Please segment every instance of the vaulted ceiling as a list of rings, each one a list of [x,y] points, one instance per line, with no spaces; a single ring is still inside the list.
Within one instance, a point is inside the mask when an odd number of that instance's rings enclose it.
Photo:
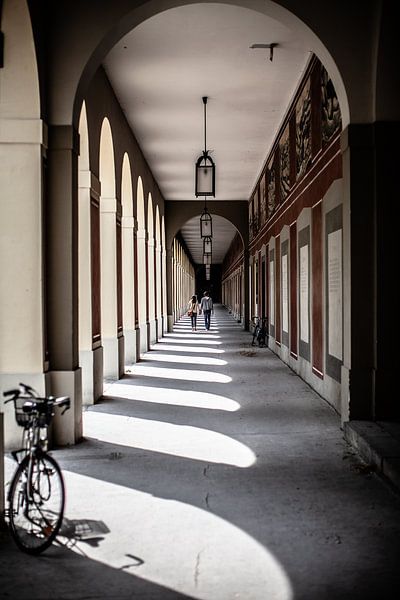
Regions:
[[[146,21],[120,40],[106,58],[104,66],[119,101],[166,200],[194,200],[194,166],[204,147],[203,96],[207,96],[207,145],[216,164],[216,200],[248,200],[296,88],[309,60],[310,54],[299,35],[271,18],[246,8],[214,3],[201,3],[168,10]],[[235,231],[222,219],[214,219],[214,242],[218,239],[218,262],[222,261]],[[181,232],[195,261],[199,255],[199,243],[194,234],[197,225],[188,223]],[[277,43],[272,62],[269,49],[250,48],[253,44]],[[205,201],[199,198],[199,216]]]

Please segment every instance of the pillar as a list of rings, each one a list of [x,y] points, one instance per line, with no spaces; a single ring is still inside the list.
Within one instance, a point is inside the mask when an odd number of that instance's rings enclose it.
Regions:
[[[373,130],[372,125],[351,125],[343,131],[341,139],[343,158],[343,179],[344,187],[343,210],[343,279],[344,329],[344,356],[342,370],[342,421],[349,419],[374,419],[376,362],[376,232]]]
[[[62,417],[57,413],[54,423],[55,442],[59,444],[74,444],[82,435],[82,399],[81,370],[79,366],[78,333],[78,162],[78,133],[72,126],[51,126],[49,133],[48,188],[46,212],[46,238],[47,258],[46,263],[47,297],[47,328],[51,391],[53,395],[68,395],[71,399],[71,408]]]

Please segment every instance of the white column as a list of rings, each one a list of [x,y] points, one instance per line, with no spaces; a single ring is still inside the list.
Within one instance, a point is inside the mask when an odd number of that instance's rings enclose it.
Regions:
[[[162,272],[161,268],[162,264],[162,252],[160,243],[157,240],[156,245],[156,286],[157,292],[156,303],[157,325],[157,339],[161,338],[163,334],[163,322],[162,299],[163,289]]]
[[[119,359],[117,329],[117,268],[116,223],[116,198],[107,198],[101,197],[100,210],[100,226],[101,276],[101,319],[102,339],[104,350],[104,376],[106,379],[117,380],[119,377]]]
[[[79,255],[79,362],[82,372],[82,402],[87,405],[92,404],[103,394],[103,380],[99,375],[103,369],[103,349],[99,340],[94,348],[93,342],[92,319],[92,261],[91,218],[91,204],[93,196],[98,203],[100,186],[98,179],[89,171],[81,171],[79,173],[78,207],[79,215],[78,241]]]
[[[143,229],[138,229],[137,233],[138,269],[138,292],[139,324],[140,346],[140,353],[145,353],[148,349],[147,324],[146,305],[146,285],[147,279],[145,255],[146,243],[146,231]]]
[[[148,253],[148,269],[149,287],[148,285],[149,300],[148,305],[149,309],[149,313],[148,317],[150,332],[150,344],[154,344],[156,341],[156,333],[155,310],[155,267],[154,263],[155,251],[155,243],[153,237],[147,241]]]
[[[42,245],[43,236],[42,225],[42,152],[47,143],[47,129],[40,119],[0,119],[0,221],[2,228],[0,239],[0,340],[0,411],[2,403],[2,391],[17,385],[21,381],[35,387],[39,393],[45,394],[45,348],[43,316],[44,312],[43,266],[44,260]],[[5,449],[18,446],[20,442],[20,430],[15,422],[13,405],[9,404],[5,408]]]
[[[167,256],[166,251],[164,247],[162,247],[161,257],[162,263],[162,303],[163,325],[163,335],[168,329],[168,322],[167,299]]]
[[[136,351],[135,308],[135,303],[134,282],[135,278],[134,259],[134,240],[135,220],[133,216],[123,216],[121,221],[122,231],[122,267],[123,279],[122,283],[123,297],[123,327],[125,342],[125,364],[132,364],[137,361]]]

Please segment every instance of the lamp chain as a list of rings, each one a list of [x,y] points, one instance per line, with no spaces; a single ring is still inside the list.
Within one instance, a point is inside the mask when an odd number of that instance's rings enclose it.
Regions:
[[[203,97],[204,109],[204,152],[205,156],[207,153],[206,134],[206,109],[208,97]]]

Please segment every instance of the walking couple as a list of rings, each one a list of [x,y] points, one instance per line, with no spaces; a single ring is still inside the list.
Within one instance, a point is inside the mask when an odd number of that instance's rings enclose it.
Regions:
[[[212,300],[207,291],[205,291],[201,300],[200,305],[197,300],[197,296],[193,295],[191,299],[188,304],[188,314],[191,318],[192,331],[197,331],[197,315],[204,314],[205,329],[208,330],[210,329],[210,324],[211,314],[213,311],[213,304]]]

